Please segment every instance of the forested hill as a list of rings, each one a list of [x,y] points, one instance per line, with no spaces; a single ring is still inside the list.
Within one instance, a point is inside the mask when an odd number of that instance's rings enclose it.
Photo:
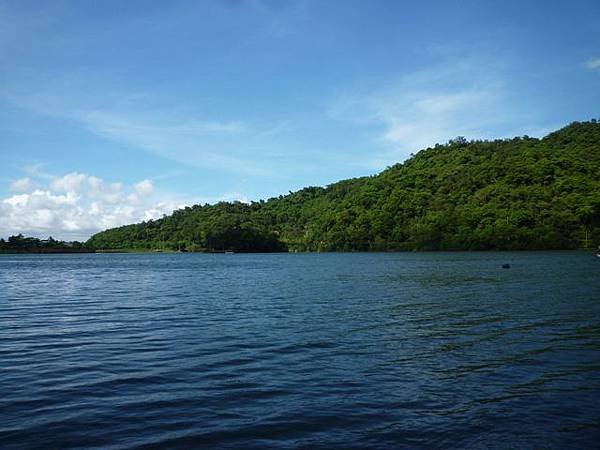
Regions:
[[[541,139],[525,137],[491,141],[467,141],[461,138],[421,151],[402,164],[397,164],[375,176],[346,180],[325,187],[309,187],[288,195],[249,204],[232,203],[187,207],[161,219],[108,230],[94,235],[87,244],[98,249],[184,249],[200,251],[280,251],[285,249],[303,251],[550,249],[594,247],[600,244],[600,123],[592,122],[576,122]]]

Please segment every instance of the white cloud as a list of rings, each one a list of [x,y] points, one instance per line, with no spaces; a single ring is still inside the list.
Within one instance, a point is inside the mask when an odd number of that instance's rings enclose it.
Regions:
[[[14,181],[11,183],[9,188],[11,191],[20,192],[26,192],[32,189],[33,185],[32,181],[29,177],[25,177]]]
[[[486,121],[490,120],[492,111],[497,110],[498,99],[499,95],[495,86],[470,86],[451,92],[438,92],[428,89],[408,95],[399,93],[390,98],[377,98],[374,102],[377,117],[386,127],[383,137],[384,141],[395,146],[405,152],[410,151],[416,151],[436,143],[440,143],[458,135],[467,135],[471,137],[481,137],[486,133],[483,129]],[[394,104],[388,103],[391,98]]]
[[[137,193],[142,196],[147,196],[152,194],[154,190],[154,188],[153,184],[151,180],[146,179],[134,185],[134,187]]]
[[[25,208],[30,207],[48,209],[58,209],[65,205],[74,205],[77,201],[77,196],[71,192],[64,195],[53,195],[50,191],[36,190],[30,194],[21,194],[13,196],[3,200],[3,202],[14,207],[18,207]]]
[[[188,166],[188,167],[218,169],[251,175],[274,175],[257,161],[255,152],[251,152],[246,144],[240,146],[240,142],[246,142],[258,133],[251,133],[246,125],[238,121],[221,122],[200,120],[187,118],[164,119],[160,114],[154,115],[137,111],[90,110],[77,113],[74,117],[89,131],[104,138],[127,144]]]
[[[521,114],[515,114],[511,102],[511,93],[487,65],[464,62],[434,68],[404,76],[382,87],[368,91],[349,92],[339,98],[328,111],[333,119],[350,121],[378,130],[377,141],[384,150],[371,155],[363,164],[379,169],[407,158],[409,154],[439,143],[444,143],[457,136],[464,136],[470,139],[493,138],[524,134],[534,135],[532,128],[528,127],[529,120]]]
[[[177,208],[173,207],[167,203],[160,202],[150,208],[145,210],[143,215],[142,220],[146,221],[158,218],[165,214],[172,212],[175,209],[181,208],[184,206],[182,205],[177,206]]]
[[[82,184],[89,178],[87,175],[78,173],[71,173],[61,177],[57,178],[52,181],[51,186],[52,190],[67,192],[76,192],[80,190]]]
[[[158,198],[154,193],[154,186],[149,179],[130,186],[120,183],[108,183],[98,177],[80,173],[71,173],[46,181],[46,188],[36,189],[29,193],[18,193],[0,200],[0,237],[20,233],[42,237],[50,235],[60,239],[74,239],[85,240],[92,234],[101,230],[139,221],[158,218],[183,206],[180,202]],[[26,184],[22,178],[17,184],[21,186],[34,184],[30,178]]]
[[[238,120],[213,120],[201,114],[183,111],[177,106],[166,106],[152,96],[144,93],[132,94],[112,94],[109,107],[105,97],[97,98],[93,95],[67,93],[50,85],[46,90],[39,88],[33,92],[24,89],[0,90],[0,99],[22,109],[38,114],[68,120],[77,124],[89,132],[99,137],[133,147],[192,168],[200,168],[254,176],[281,177],[282,168],[288,167],[285,157],[278,159],[268,152],[275,135],[285,133],[289,129],[269,121],[257,125]],[[123,97],[132,97],[133,101],[123,101]]]
[[[587,68],[591,69],[592,70],[600,70],[600,57],[593,57],[588,60],[586,64]]]
[[[44,163],[36,163],[38,164],[29,165],[24,167],[24,170],[30,177],[46,179],[47,180],[55,178],[54,176],[50,174],[43,170],[46,165],[48,164]]]

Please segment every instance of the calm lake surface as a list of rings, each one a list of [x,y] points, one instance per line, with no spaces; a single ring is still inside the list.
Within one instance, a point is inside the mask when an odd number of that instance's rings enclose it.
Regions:
[[[585,252],[529,252],[521,253],[278,254],[274,255],[150,254],[0,255],[0,448],[324,448],[597,448],[600,442],[600,259]]]

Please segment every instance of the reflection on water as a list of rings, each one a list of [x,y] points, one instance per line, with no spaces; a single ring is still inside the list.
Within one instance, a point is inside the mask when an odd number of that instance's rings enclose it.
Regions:
[[[592,448],[600,439],[600,261],[582,252],[510,253],[205,255],[197,254],[0,255],[0,440],[6,448],[135,448],[139,447],[278,448],[473,448]]]

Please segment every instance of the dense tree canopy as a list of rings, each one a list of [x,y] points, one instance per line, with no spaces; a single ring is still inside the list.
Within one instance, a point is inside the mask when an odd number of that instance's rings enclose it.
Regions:
[[[506,249],[563,249],[595,246],[600,244],[600,123],[592,122],[576,122],[541,139],[526,137],[489,141],[467,141],[463,138],[422,150],[404,163],[392,166],[375,176],[346,180],[324,187],[309,187],[288,195],[249,204],[239,202],[187,207],[160,219],[103,231],[90,238],[88,245],[101,249],[165,249],[259,251],[279,251],[287,249],[303,251],[476,250]]]
[[[51,237],[44,240],[32,237],[25,237],[21,234],[17,235],[11,236],[6,240],[0,238],[0,253],[80,253],[93,252],[94,250],[77,241],[67,242],[56,240]]]

